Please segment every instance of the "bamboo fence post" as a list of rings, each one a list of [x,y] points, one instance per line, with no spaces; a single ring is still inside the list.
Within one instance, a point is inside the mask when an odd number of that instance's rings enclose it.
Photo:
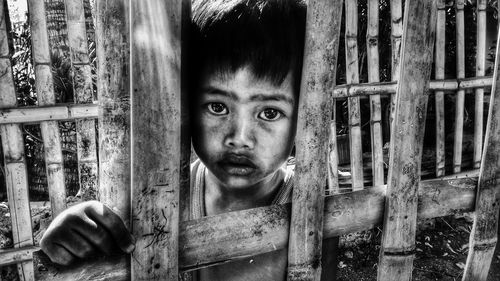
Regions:
[[[132,203],[133,233],[137,240],[132,260],[132,280],[178,280],[178,240],[180,215],[179,204],[180,183],[188,184],[189,182],[181,178],[181,130],[181,59],[181,33],[183,8],[187,0],[168,1],[159,0],[155,1],[132,1],[131,36],[132,95],[132,195],[134,199]]]
[[[349,97],[348,100],[350,149],[351,165],[352,187],[353,190],[363,189],[363,164],[362,153],[361,130],[361,125],[360,102],[359,97]],[[350,0],[345,2],[346,22],[345,36],[346,64],[346,84],[355,84],[359,83],[358,47],[357,43],[358,13],[358,5],[357,0]]]
[[[400,65],[401,49],[403,33],[403,13],[402,0],[390,0],[391,22],[391,42],[392,52],[391,75],[392,81],[398,81],[400,73]],[[390,132],[392,132],[392,124],[394,119],[396,98],[395,95],[391,95],[390,120],[389,124]]]
[[[389,281],[411,280],[412,266],[414,256],[417,213],[418,187],[420,183],[421,159],[427,102],[428,83],[430,76],[435,36],[436,14],[436,0],[431,1],[407,0],[405,9],[404,32],[401,61],[401,70],[396,97],[396,111],[391,138],[389,173],[384,219],[382,239],[377,280]]]
[[[381,121],[381,104],[380,95],[370,95],[371,131],[372,166],[373,182],[374,186],[384,185],[384,166],[383,153],[382,149],[383,145]],[[368,78],[369,82],[379,82],[379,50],[378,46],[379,12],[379,5],[378,0],[368,0],[368,12],[367,33],[366,42],[367,46]]]
[[[91,67],[88,52],[87,36],[86,31],[83,0],[65,0],[66,15],[68,31],[68,39],[70,50],[73,73],[73,86],[75,98],[75,103],[93,103],[93,87],[91,73]],[[76,121],[78,168],[80,184],[79,192],[83,201],[96,199],[96,195],[98,182],[98,171],[96,147],[95,121],[91,119],[81,119]]]
[[[336,126],[336,99],[332,97],[332,112],[331,119],[329,123],[329,133],[328,142],[329,146],[328,151],[328,185],[327,183],[328,189],[328,194],[334,194],[339,193],[338,170],[338,158],[339,160],[338,151],[337,141]]]
[[[28,182],[22,130],[19,124],[7,124],[0,126],[0,132],[4,157],[6,185],[9,207],[11,215],[13,242],[15,248],[33,245],[34,241],[33,238],[28,193]],[[17,101],[11,66],[6,21],[6,12],[4,5],[6,2],[0,0],[0,87],[2,90],[0,96],[0,108],[17,106]],[[21,262],[17,265],[20,280],[27,281],[34,280],[34,273],[33,260]]]
[[[455,127],[453,161],[453,172],[458,174],[461,170],[462,154],[463,127],[464,119],[464,107],[465,91],[459,89],[456,96]],[[464,0],[456,0],[456,52],[457,74],[457,79],[465,78],[465,56],[464,43],[465,45],[464,36]]]
[[[296,137],[296,154],[297,162],[295,171],[291,219],[288,252],[288,268],[287,279],[291,281],[297,280],[320,280],[321,272],[321,259],[323,224],[324,198],[325,186],[327,182],[327,163],[328,143],[329,127],[332,106],[330,93],[335,85],[336,70],[341,18],[342,0],[317,0],[308,2],[304,57],[298,116],[297,131],[303,132]]]
[[[500,171],[500,156],[498,152],[500,149],[500,92],[498,87],[500,82],[499,68],[500,66],[500,49],[497,44],[494,74],[494,83],[491,95],[487,126],[485,138],[485,147],[482,158],[478,186],[476,192],[474,221],[469,242],[469,251],[462,281],[480,281],[487,280],[488,273],[496,246],[498,237],[497,233],[499,216],[499,203],[500,187],[498,180],[498,175]]]
[[[445,172],[445,116],[444,91],[436,91],[435,93],[436,137],[436,177],[444,176]],[[437,5],[436,43],[435,52],[435,79],[445,79],[445,48],[446,8],[445,0],[438,0]]]
[[[476,48],[477,52],[476,61],[476,76],[484,76],[485,72],[486,52],[486,16],[487,0],[477,0],[477,43]],[[473,168],[480,168],[483,140],[483,128],[484,96],[484,88],[477,88],[475,91],[474,137]]]
[[[130,113],[129,53],[129,0],[103,0],[97,1],[96,18],[97,75],[97,84],[99,107],[99,117],[98,121],[99,131],[99,200],[117,212],[128,226],[130,222]]]
[[[35,71],[35,80],[38,102],[39,105],[52,105],[56,103],[53,85],[53,78],[51,68],[50,50],[48,38],[45,9],[43,1],[33,0],[28,0],[28,5],[30,13],[30,21],[32,40],[32,53]],[[61,146],[61,141],[58,123],[55,121],[45,121],[40,123],[44,147],[44,152],[47,174],[47,178],[52,211],[52,216],[54,217],[66,208],[66,196],[64,176],[63,161]]]

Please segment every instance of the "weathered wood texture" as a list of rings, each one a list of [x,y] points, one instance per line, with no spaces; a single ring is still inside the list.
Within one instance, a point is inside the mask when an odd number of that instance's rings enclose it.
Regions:
[[[373,185],[375,186],[384,185],[384,174],[383,145],[381,121],[382,115],[380,95],[374,94],[376,95],[370,95],[370,110],[371,118],[370,122],[371,128],[371,135],[372,165]],[[379,82],[379,50],[378,46],[379,12],[379,0],[368,0],[368,14],[366,42],[367,46],[368,74],[368,78],[369,82]]]
[[[350,149],[351,165],[352,187],[353,190],[358,190],[363,188],[363,160],[362,155],[361,126],[360,101],[358,96],[348,97],[348,111],[349,135]],[[359,71],[358,48],[357,39],[358,31],[358,5],[357,0],[353,0],[349,1],[345,1],[346,21],[345,33],[346,83],[349,84],[355,84],[359,83]]]
[[[445,173],[445,116],[444,91],[435,91],[435,105],[436,143],[435,147],[436,151],[436,177],[442,177]],[[445,0],[438,0],[437,5],[436,43],[435,50],[435,79],[445,79],[445,47],[446,11],[446,5]]]
[[[394,280],[411,280],[412,264],[414,255],[418,198],[417,193],[420,181],[421,159],[427,104],[428,82],[430,78],[435,36],[436,14],[436,0],[428,1],[408,0],[405,7],[404,34],[402,46],[401,70],[396,97],[396,111],[391,136],[391,140],[387,196],[384,218],[384,223],[377,280],[389,281]]]
[[[43,1],[29,0],[28,5],[30,12],[31,39],[33,48],[32,55],[35,71],[35,84],[39,106],[52,105],[56,103],[53,85],[53,78],[51,70],[51,62],[44,3]],[[52,208],[52,215],[55,216],[66,208],[66,194],[64,177],[63,160],[61,146],[61,140],[58,123],[54,121],[45,121],[40,123],[44,147],[44,152],[47,174],[47,181]]]
[[[132,231],[137,240],[131,261],[132,271],[132,280],[178,280],[179,190],[181,175],[181,54],[182,2],[187,0],[168,1],[159,0],[155,1],[132,1],[131,57],[132,89],[132,194]]]
[[[305,41],[304,62],[298,111],[297,131],[302,132],[296,136],[296,160],[292,207],[292,220],[289,239],[288,266],[287,278],[291,281],[296,280],[320,280],[321,272],[321,260],[324,195],[327,181],[327,160],[328,146],[329,128],[332,110],[329,93],[335,84],[337,57],[341,20],[342,0],[318,0],[309,2],[307,12],[307,19]]]
[[[463,129],[464,119],[464,106],[465,94],[464,90],[458,89],[456,96],[455,121],[454,138],[453,161],[453,172],[458,174],[461,170],[462,154]],[[464,28],[464,0],[455,0],[456,16],[456,60],[457,78],[460,79],[465,77],[465,51]]]
[[[399,81],[400,65],[401,50],[403,31],[403,9],[401,0],[390,0],[391,24],[391,49],[392,53],[391,70],[391,81]],[[392,132],[392,123],[394,119],[395,109],[395,95],[391,96],[390,119],[389,125]]]
[[[75,103],[85,104],[93,103],[93,86],[91,74],[91,66],[88,52],[87,35],[86,31],[83,0],[65,0],[65,7],[68,35],[68,42],[70,49],[70,57],[72,65],[73,75],[73,87],[75,99]],[[84,201],[96,199],[98,184],[98,165],[96,141],[96,133],[95,120],[76,120],[77,146],[78,167],[80,188],[79,189],[79,194]]]
[[[4,168],[8,201],[11,212],[12,233],[13,243],[15,248],[23,247],[33,245],[33,240],[29,205],[28,190],[28,183],[23,136],[20,125],[16,124],[0,125],[0,132],[4,158]],[[0,40],[0,87],[1,91],[0,98],[0,107],[13,107],[17,105],[17,101],[16,96],[9,51],[7,40]],[[20,279],[24,281],[30,280],[34,280],[34,273],[33,262],[29,260],[18,264],[18,271]],[[6,23],[4,1],[0,1],[0,39],[7,38],[7,34]],[[0,255],[0,261],[4,258]]]
[[[99,200],[116,211],[129,226],[130,217],[130,114],[129,51],[129,1],[123,0],[104,0],[96,2],[97,8],[96,20],[97,60],[97,84],[99,107]]]
[[[290,204],[258,208],[221,214],[181,223],[179,235],[179,264],[182,270],[192,270],[217,264],[235,259],[272,251],[286,247],[288,242],[290,221]],[[325,200],[323,238],[327,238],[370,229],[382,223],[386,188],[382,186],[350,193],[327,196]],[[475,188],[477,184],[477,179],[469,178],[423,181],[420,186],[419,197],[418,218],[423,219],[450,215],[464,211],[472,211],[474,207]],[[114,276],[111,280],[126,280],[127,276],[126,261],[125,257],[117,257],[104,260],[93,260],[76,265],[70,268],[55,267],[49,262],[42,263],[49,269],[44,272],[38,272],[44,276],[39,280],[109,280],[104,277],[100,279],[93,279],[97,273],[91,269],[98,266],[104,269],[99,272],[107,277]]]
[[[463,278],[464,281],[481,281],[486,280],[498,237],[497,236],[500,202],[499,203],[500,191],[500,185],[498,181],[498,176],[500,172],[500,137],[500,68],[500,49],[497,45],[496,54],[493,89],[491,96],[487,127],[485,138],[485,148],[483,152],[476,198],[474,222],[470,237],[469,246],[469,252]]]

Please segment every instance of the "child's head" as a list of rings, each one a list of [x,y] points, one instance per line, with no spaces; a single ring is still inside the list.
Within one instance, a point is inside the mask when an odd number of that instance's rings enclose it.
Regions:
[[[301,0],[194,0],[193,5],[193,22],[190,55],[190,76],[193,124],[193,142],[195,150],[210,171],[224,184],[230,187],[248,187],[273,176],[275,171],[285,162],[292,148],[295,131],[297,104],[303,53],[306,6]]]

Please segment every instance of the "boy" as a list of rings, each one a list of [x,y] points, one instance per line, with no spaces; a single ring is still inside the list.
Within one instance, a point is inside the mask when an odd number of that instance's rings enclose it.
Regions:
[[[193,5],[192,36],[190,44],[190,95],[192,118],[192,138],[193,146],[199,159],[191,167],[192,219],[229,212],[291,201],[292,172],[284,167],[293,147],[296,125],[298,99],[303,53],[306,7],[302,0],[194,0]],[[93,201],[84,203],[70,208],[54,219],[41,241],[42,249],[54,262],[68,264],[77,258],[84,258],[101,253],[110,254],[117,248],[129,254],[134,250],[133,239],[119,217],[101,203]],[[287,254],[285,249],[200,270],[195,277],[199,280],[286,280]],[[329,254],[329,259],[323,258],[323,280],[333,280],[336,264]],[[326,248],[331,248],[338,241],[334,239],[325,243]]]

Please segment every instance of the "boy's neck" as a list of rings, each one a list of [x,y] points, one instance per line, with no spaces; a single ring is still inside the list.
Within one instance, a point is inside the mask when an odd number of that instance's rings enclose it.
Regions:
[[[221,185],[217,178],[207,169],[205,175],[205,192],[204,197],[205,203],[206,215],[215,215],[227,212],[247,209],[270,205],[278,192],[283,183],[285,175],[285,171],[281,169],[277,170],[272,177],[247,188],[234,190],[225,186]]]

